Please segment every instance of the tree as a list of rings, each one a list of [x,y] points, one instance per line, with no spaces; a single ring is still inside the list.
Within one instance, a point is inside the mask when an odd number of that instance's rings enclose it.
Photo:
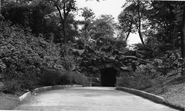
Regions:
[[[119,20],[119,25],[120,23],[119,27],[122,31],[123,32],[127,33],[126,36],[125,40],[126,42],[131,32],[133,32],[133,26],[134,18],[132,13],[130,12],[123,11],[122,14],[121,12],[118,18]]]
[[[143,40],[143,37],[141,31],[141,15],[140,6],[140,2],[141,1],[137,0],[137,6],[138,20],[138,30],[139,36],[143,45],[145,44]]]
[[[71,11],[75,11],[76,9],[76,7],[75,0],[43,0],[41,1],[45,3],[49,5],[47,6],[54,6],[58,12],[60,19],[60,23],[62,27],[63,39],[63,43],[67,44],[65,43],[67,43],[68,39],[66,35],[66,23],[68,16]]]
[[[68,16],[71,11],[76,10],[75,7],[75,0],[65,0],[59,1],[61,0],[52,1],[54,2],[54,5],[57,9],[59,13],[61,21],[63,34],[64,36],[64,43],[67,43],[66,32],[66,21]],[[62,9],[63,13],[61,12]],[[63,14],[63,17],[62,15]]]
[[[6,3],[3,7],[2,13],[6,20],[8,20],[12,22],[12,25],[17,24],[24,28],[25,30],[30,29],[35,36],[39,36],[40,34],[44,35],[44,36],[47,40],[49,36],[47,36],[53,34],[53,39],[55,43],[61,43],[61,39],[63,44],[64,40],[63,42],[64,35],[62,31],[64,29],[62,26],[61,19],[59,15],[58,11],[54,5],[49,5],[49,3],[45,1],[37,1],[35,0],[28,4],[23,2],[18,3],[14,2]],[[78,34],[77,27],[75,22],[74,15],[71,13],[69,13],[65,24],[65,35],[68,37],[67,40],[72,40],[74,36],[75,36]]]
[[[3,15],[2,14],[2,9],[4,0],[0,0],[0,21],[4,19]]]
[[[83,28],[85,33],[84,36],[85,36],[84,41],[84,47],[86,44],[86,42],[88,38],[88,33],[87,35],[88,31],[87,33],[89,25],[91,24],[92,20],[94,17],[94,12],[91,11],[93,10],[86,8],[88,7],[85,7],[81,10],[83,10],[82,14],[82,18],[83,16],[85,20],[84,23],[84,28]]]
[[[131,32],[138,32],[141,42],[144,45],[145,44],[143,38],[142,29],[142,25],[143,27],[142,20],[143,22],[145,18],[144,17],[142,14],[144,9],[145,9],[144,4],[143,2],[142,4],[142,2],[138,0],[139,1],[133,2],[128,2],[124,5],[124,9],[120,14],[118,18],[119,20],[120,25],[125,33],[127,33],[126,35],[126,39],[124,40],[127,40]]]
[[[114,24],[115,26],[113,19],[115,19],[111,16],[113,15],[101,15],[100,17],[93,22],[91,27],[90,30],[90,34],[92,39],[97,40],[99,38],[113,38],[114,34]]]
[[[143,39],[142,28],[142,20],[143,22],[145,18],[144,17],[142,14],[145,8],[143,3],[141,1],[137,0],[136,2],[130,2],[132,3],[127,2],[124,6],[124,9],[120,14],[118,18],[119,20],[119,22],[124,32],[127,33],[126,36],[126,40],[127,40],[131,32],[138,32],[140,39],[143,45],[145,44]]]
[[[181,54],[182,58],[185,58],[185,8],[183,9],[183,13],[182,26],[182,31],[181,34],[182,32],[181,39]]]
[[[154,35],[152,36],[155,36],[159,42],[163,43],[164,45],[169,44],[171,45],[169,46],[173,49],[177,47],[177,41],[179,41],[180,31],[181,33],[179,26],[181,22],[178,20],[180,20],[182,16],[180,15],[183,14],[179,11],[182,9],[178,9],[182,6],[180,6],[180,2],[168,2],[156,1],[151,3],[152,8],[148,10],[144,13],[150,22],[151,29],[152,29],[156,30]],[[177,7],[179,8],[176,8]]]

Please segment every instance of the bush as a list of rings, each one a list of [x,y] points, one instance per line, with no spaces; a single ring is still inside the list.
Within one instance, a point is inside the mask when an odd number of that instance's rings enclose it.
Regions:
[[[10,90],[4,92],[12,92],[17,91],[20,89],[18,88],[13,88],[19,86],[21,90],[25,90],[34,88],[38,85],[40,73],[40,69],[43,68],[50,69],[50,68],[54,69],[63,70],[63,68],[61,65],[60,47],[56,45],[53,43],[48,43],[42,36],[36,37],[32,35],[29,31],[25,32],[21,27],[15,25],[11,26],[11,23],[1,21],[0,24],[0,72],[2,75],[2,81],[5,83],[11,83],[7,85],[5,85],[4,90]],[[17,86],[12,86],[10,85],[14,85],[15,81],[16,81]]]
[[[61,74],[62,73],[58,71],[53,69],[42,69],[40,76],[39,83],[40,85],[45,86],[49,86],[56,85],[60,83]]]
[[[164,87],[165,85],[165,80],[167,80],[167,77],[164,77],[160,76],[156,78],[152,80],[151,79],[152,87],[149,88],[144,91],[146,91],[150,93],[158,94],[163,93],[167,91],[166,87]]]
[[[149,64],[139,66],[135,72],[131,72],[126,75],[127,74],[122,73],[120,77],[117,80],[117,86],[120,86],[133,88],[148,91],[146,92],[150,92],[158,94],[164,92],[165,92],[166,89],[164,87],[165,81],[168,76],[161,76],[161,72],[157,71],[153,65],[148,63]]]
[[[3,92],[10,93],[14,93],[19,91],[30,90],[34,88],[35,88],[36,85],[38,81],[38,73],[37,69],[36,69],[32,67],[28,67],[27,65],[26,69],[22,70],[22,72],[20,71],[21,72],[16,71],[16,67],[14,65],[11,65],[11,67],[5,70],[4,74],[3,72],[3,80],[4,86],[2,90]]]
[[[127,87],[131,88],[140,89],[146,89],[147,88],[152,87],[151,79],[145,77],[139,76],[141,77],[137,76],[139,77],[122,77],[124,76],[120,77],[117,79],[116,85],[119,86]]]
[[[60,84],[80,84],[84,86],[86,86],[89,82],[88,83],[88,78],[84,75],[80,73],[79,73],[68,71],[65,72],[64,71],[60,79]]]
[[[8,81],[4,82],[4,87],[2,89],[3,92],[5,93],[12,94],[16,94],[14,93],[21,90],[21,88],[20,84],[18,80],[11,80],[13,81]]]
[[[124,73],[122,74],[121,75],[117,80],[117,85],[126,87],[130,87],[138,89],[145,89],[151,87],[152,87],[152,82],[151,82],[154,77],[157,76],[158,72],[156,72],[156,71],[153,66],[154,65],[149,64],[145,65],[141,65],[141,66],[137,68],[135,72],[129,72],[126,77]]]
[[[74,59],[75,57],[69,54],[68,54],[66,58],[62,58],[62,54],[60,46],[55,44],[52,42],[48,42],[44,39],[43,35],[38,36],[40,37],[35,37],[35,36],[31,34],[29,30],[24,31],[21,27],[16,25],[17,26],[10,24],[12,23],[4,22],[0,21],[0,73],[2,76],[2,81],[6,84],[3,89],[4,92],[11,93],[15,93],[15,91],[30,90],[34,88],[39,85],[47,85],[70,84],[81,84],[85,85],[87,81],[87,77],[82,74],[77,73],[73,72],[61,72],[65,69],[70,70],[74,70],[76,65]]]
[[[133,81],[135,80],[131,77],[126,77],[120,76],[122,77],[117,78],[116,86],[120,86],[124,87],[135,88],[136,82],[137,81]]]
[[[39,81],[40,81],[39,84],[45,86],[59,85],[74,84],[79,84],[84,85],[84,86],[88,84],[88,80],[86,76],[80,73],[73,72],[69,71],[61,71],[53,69],[42,69]]]

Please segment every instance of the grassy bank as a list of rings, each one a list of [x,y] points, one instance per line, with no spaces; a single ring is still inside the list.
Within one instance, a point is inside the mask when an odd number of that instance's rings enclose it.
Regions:
[[[169,80],[166,80],[166,82],[163,87],[158,87],[146,89],[145,91],[156,94],[165,98],[167,102],[168,101],[170,103],[184,107],[185,107],[185,77],[173,76],[175,77],[171,77],[167,79]]]
[[[185,78],[177,78],[177,79],[172,81],[167,85],[165,87],[167,91],[161,94],[160,95],[164,97],[167,101],[174,104],[179,105],[183,107],[185,107]]]
[[[14,95],[0,93],[0,110],[9,110],[13,109],[17,104],[18,106],[18,96]]]

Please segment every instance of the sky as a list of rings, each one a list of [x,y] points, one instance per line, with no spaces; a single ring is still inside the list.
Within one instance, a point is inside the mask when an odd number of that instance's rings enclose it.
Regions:
[[[95,0],[87,0],[89,1],[83,0],[76,0],[77,7],[79,8],[88,7],[90,9],[92,9],[93,13],[94,11],[96,17],[98,17],[102,14],[109,14],[113,16],[116,23],[117,21],[118,23],[118,16],[121,12],[123,9],[122,7],[126,1],[127,0],[100,0],[100,2],[98,2]],[[127,42],[129,45],[137,43],[140,43],[140,40],[138,34],[130,34],[129,39],[128,37],[128,42]],[[81,19],[83,18],[78,18]]]

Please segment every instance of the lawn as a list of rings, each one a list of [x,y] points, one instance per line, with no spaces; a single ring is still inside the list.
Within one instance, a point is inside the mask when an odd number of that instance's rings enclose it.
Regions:
[[[166,92],[162,93],[161,96],[162,96],[169,102],[174,104],[179,105],[183,107],[185,107],[185,77],[180,77],[178,78],[177,78],[168,83],[165,87],[166,88]]]
[[[9,110],[13,109],[17,104],[18,106],[18,96],[7,94],[0,93],[0,110]]]
[[[161,86],[159,87],[152,87],[145,90],[146,92],[153,93],[160,96],[164,97],[168,102],[173,104],[176,105],[180,106],[185,107],[185,77],[177,75],[178,76],[167,77],[165,81],[164,80],[164,84],[162,88]]]

